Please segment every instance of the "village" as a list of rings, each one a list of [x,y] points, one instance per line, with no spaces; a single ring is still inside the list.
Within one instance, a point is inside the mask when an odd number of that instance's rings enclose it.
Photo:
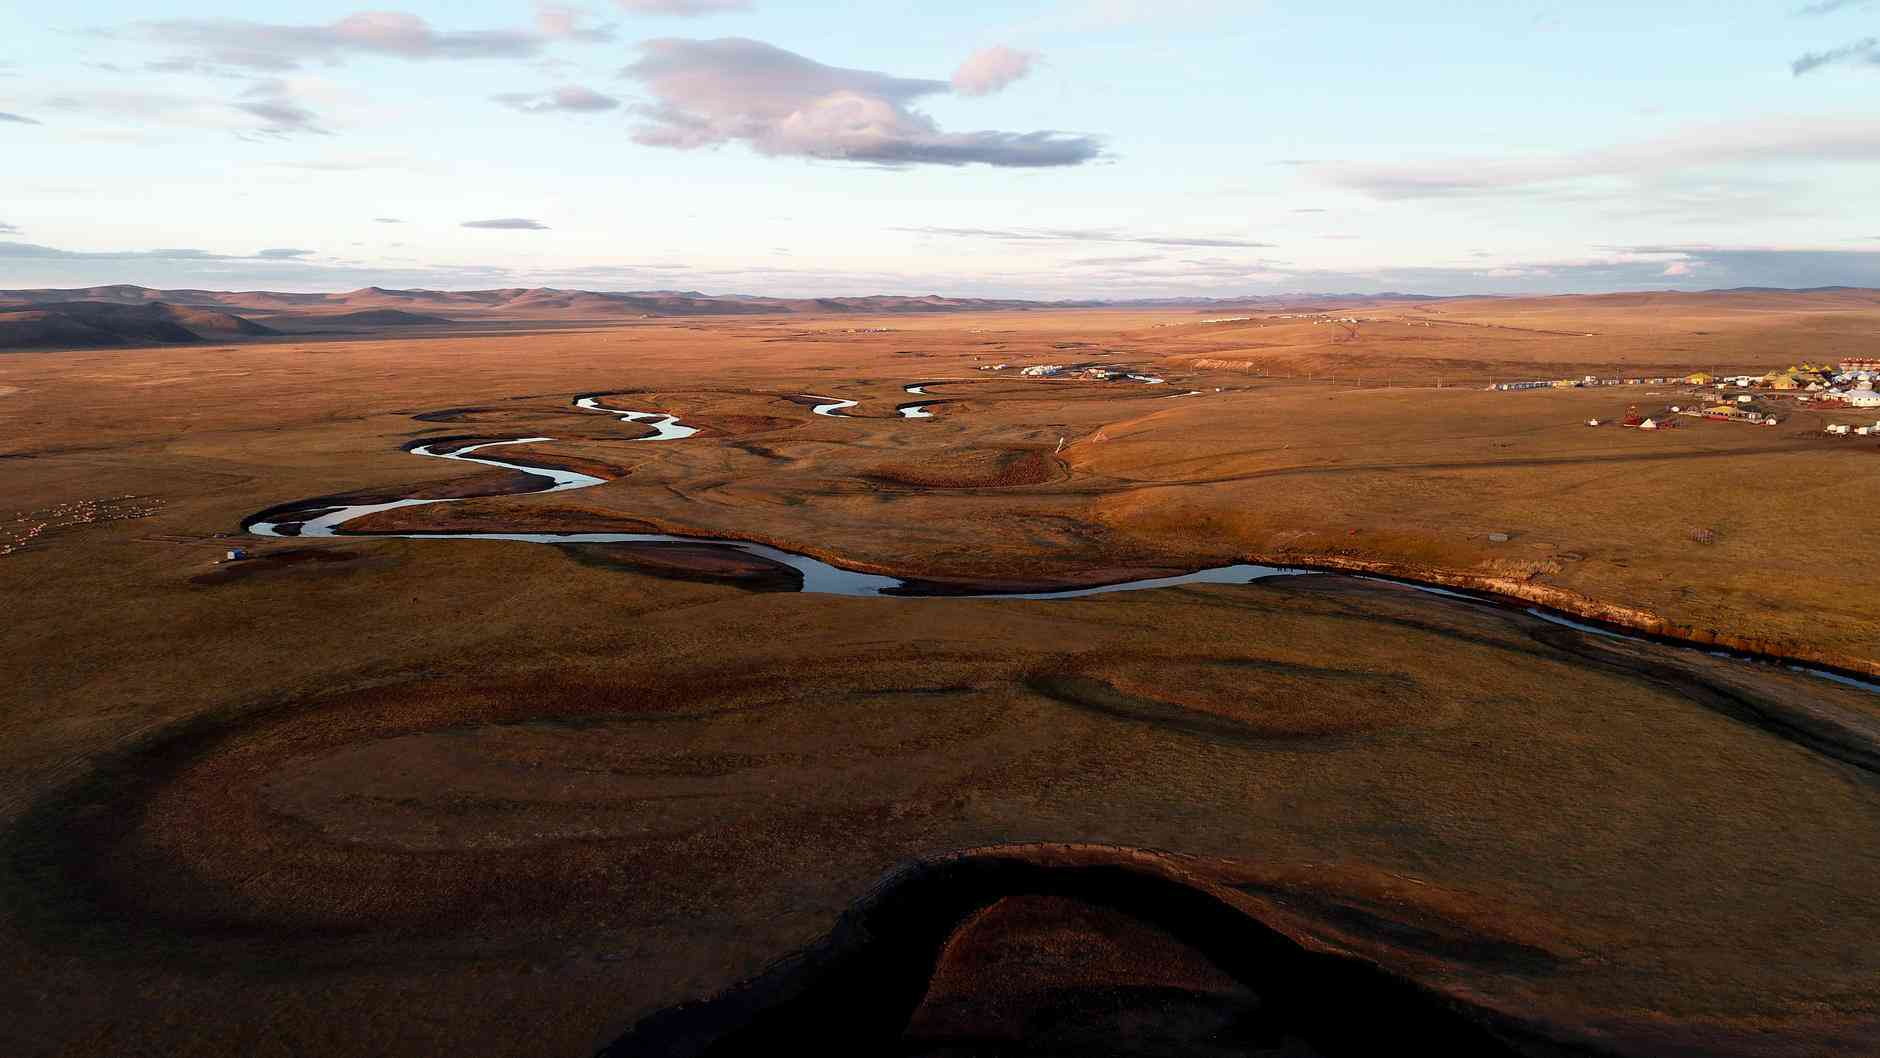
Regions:
[[[1151,385],[1165,384],[1166,380],[1160,377],[1134,371],[1128,368],[1114,365],[1079,365],[1044,364],[1023,367],[1018,372],[1022,377],[1059,379],[1078,378],[1096,381],[1108,381],[1125,380]],[[993,365],[981,365],[976,369],[983,372],[1002,372],[1011,368],[1010,364],[1000,363]]]
[[[1834,364],[1802,363],[1760,374],[1719,375],[1701,371],[1682,376],[1603,378],[1592,375],[1577,378],[1494,383],[1488,387],[1491,391],[1646,386],[1687,386],[1695,404],[1670,406],[1666,415],[1643,416],[1634,408],[1617,425],[1648,430],[1675,427],[1677,416],[1769,427],[1782,423],[1781,402],[1790,402],[1789,410],[1805,405],[1821,410],[1880,409],[1880,393],[1875,387],[1880,375],[1880,359],[1845,359]],[[1880,420],[1873,424],[1829,423],[1823,432],[1837,436],[1880,436]],[[1586,423],[1592,427],[1606,426],[1606,421],[1595,418]]]

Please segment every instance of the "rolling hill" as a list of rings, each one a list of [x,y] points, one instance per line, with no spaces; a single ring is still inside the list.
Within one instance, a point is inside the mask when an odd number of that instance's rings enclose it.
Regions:
[[[277,330],[229,313],[199,306],[182,306],[154,300],[138,304],[82,301],[56,301],[19,308],[0,307],[0,348],[54,347],[81,348],[144,344],[175,344],[219,340],[232,340],[278,334]]]

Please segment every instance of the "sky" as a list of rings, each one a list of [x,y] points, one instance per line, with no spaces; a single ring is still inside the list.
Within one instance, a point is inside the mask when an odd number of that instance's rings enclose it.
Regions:
[[[0,288],[136,283],[164,288],[343,290],[370,285],[446,289],[535,286],[806,296],[884,294],[1113,299],[1324,292],[1559,293],[1759,286],[1880,285],[1880,0],[1454,0],[1446,4],[1272,0],[610,0],[251,4],[224,0],[0,1]]]

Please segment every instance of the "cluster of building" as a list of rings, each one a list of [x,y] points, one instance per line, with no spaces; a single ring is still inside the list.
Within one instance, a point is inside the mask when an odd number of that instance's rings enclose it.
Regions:
[[[1864,360],[1848,360],[1836,365],[1803,363],[1760,375],[1739,375],[1717,380],[1718,387],[1754,388],[1793,394],[1796,399],[1840,403],[1852,407],[1880,407],[1880,393],[1875,392],[1876,379],[1880,377],[1880,361]]]
[[[1720,421],[1729,421],[1766,426],[1777,426],[1780,420],[1773,414],[1747,405],[1750,399],[1747,395],[1738,398],[1739,403],[1724,402],[1700,408],[1679,409],[1674,407],[1674,412],[1688,416]]]
[[[1557,379],[1494,383],[1487,388],[1494,391],[1513,391],[1543,389],[1564,389],[1630,385],[1667,385],[1683,383],[1708,384],[1714,381],[1712,376],[1699,372],[1683,378],[1660,377],[1642,378],[1610,378],[1604,379],[1591,375],[1576,379]]]
[[[1112,366],[1089,366],[1078,368],[1065,365],[1048,364],[1029,366],[1021,369],[1020,374],[1027,377],[1049,378],[1064,377],[1076,377],[1100,381],[1123,379],[1151,385],[1162,384],[1167,380],[1154,376],[1132,372],[1126,369]],[[994,367],[981,367],[980,370],[1004,370],[1008,365],[1001,364]]]
[[[1880,360],[1858,359],[1841,361],[1838,365],[1804,363],[1759,375],[1739,375],[1723,377],[1700,371],[1681,377],[1602,378],[1590,375],[1575,379],[1556,379],[1495,383],[1490,390],[1505,391],[1621,386],[1684,384],[1711,387],[1721,392],[1733,389],[1751,389],[1788,395],[1799,401],[1857,408],[1880,407],[1880,392],[1876,392],[1876,380],[1880,378]],[[1742,409],[1725,409],[1735,413],[1742,413]]]

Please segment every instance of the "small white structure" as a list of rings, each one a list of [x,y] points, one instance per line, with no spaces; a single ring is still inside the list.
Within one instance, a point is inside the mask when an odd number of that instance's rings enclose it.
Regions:
[[[236,562],[246,560],[249,556],[245,549],[239,548],[231,548],[226,551],[225,558],[225,562]]]
[[[1824,429],[1828,434],[1844,436],[1850,433],[1850,426],[1843,424],[1831,424]]]
[[[1647,430],[1655,430],[1659,428],[1659,424],[1655,419],[1647,418],[1639,426],[1640,429]]]
[[[1587,425],[1590,427],[1597,427],[1601,425],[1601,420],[1595,418],[1587,420]]]
[[[1022,369],[1021,374],[1028,377],[1048,377],[1058,375],[1063,369],[1063,365],[1036,365]]]
[[[1739,395],[1736,399],[1739,404],[1748,404],[1752,402],[1753,398],[1751,395],[1744,394],[1746,395]]]

